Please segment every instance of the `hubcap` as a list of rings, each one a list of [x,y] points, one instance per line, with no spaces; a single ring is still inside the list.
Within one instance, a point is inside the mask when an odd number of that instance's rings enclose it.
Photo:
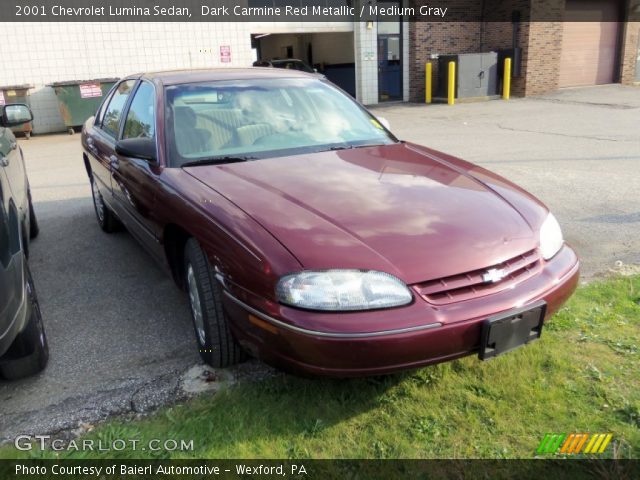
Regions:
[[[104,221],[104,205],[103,200],[97,187],[95,180],[92,180],[91,185],[92,183],[92,194],[95,208],[98,218],[101,223]]]
[[[205,345],[205,333],[203,315],[195,275],[191,264],[189,264],[187,270],[187,279],[190,302],[192,311],[192,315],[199,343],[203,346]]]

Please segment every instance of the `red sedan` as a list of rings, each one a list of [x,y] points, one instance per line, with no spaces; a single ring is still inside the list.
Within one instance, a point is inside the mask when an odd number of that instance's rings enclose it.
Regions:
[[[399,140],[373,114],[323,78],[289,70],[256,68],[165,72],[130,76],[116,84],[95,115],[84,124],[82,139],[84,164],[90,179],[97,220],[107,233],[122,225],[159,261],[188,294],[200,356],[212,366],[230,366],[248,353],[284,369],[323,375],[344,376],[380,374],[449,360],[474,353],[484,360],[539,338],[545,321],[569,298],[578,283],[579,263],[574,251],[564,243],[559,223],[541,202],[509,181],[480,167],[428,148]]]

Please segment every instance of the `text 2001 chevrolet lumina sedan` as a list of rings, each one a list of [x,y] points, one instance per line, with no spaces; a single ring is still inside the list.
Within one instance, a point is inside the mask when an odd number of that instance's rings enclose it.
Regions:
[[[419,145],[399,141],[371,113],[327,81],[305,73],[275,69],[254,68],[150,73],[125,78],[116,85],[95,115],[84,124],[82,142],[98,223],[108,233],[121,223],[165,267],[188,293],[198,348],[205,362],[222,367],[241,360],[246,352],[276,366],[300,372],[339,376],[379,374],[448,360],[474,353],[486,359],[539,338],[543,324],[575,290],[580,266],[574,251],[564,243],[558,222],[543,204],[514,184],[478,166]]]

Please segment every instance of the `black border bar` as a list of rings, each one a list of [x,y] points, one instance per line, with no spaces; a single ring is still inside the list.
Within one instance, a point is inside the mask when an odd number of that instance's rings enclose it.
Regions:
[[[278,479],[283,478],[312,480],[317,479],[431,479],[535,479],[574,480],[603,478],[629,480],[640,478],[640,460],[616,460],[556,458],[550,459],[516,460],[273,460],[94,460],[0,460],[0,479],[5,480],[86,480],[90,479],[113,480],[147,479],[162,480],[238,479],[243,478]],[[251,468],[251,474],[246,473]]]
[[[325,22],[344,22],[397,21],[400,15],[405,22],[550,22],[575,21],[581,22],[624,21],[640,21],[640,0],[607,0],[613,7],[603,12],[586,9],[566,9],[564,0],[346,0],[122,0],[2,0],[0,4],[0,18],[2,22],[26,21],[31,22]]]

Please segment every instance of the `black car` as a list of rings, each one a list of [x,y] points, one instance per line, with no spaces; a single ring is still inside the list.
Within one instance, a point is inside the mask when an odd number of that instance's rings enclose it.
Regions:
[[[3,105],[0,110],[0,377],[10,380],[21,378],[38,372],[45,368],[48,360],[48,346],[43,326],[41,314],[32,277],[27,262],[30,240],[38,235],[38,226],[31,200],[31,196],[22,151],[18,146],[15,137],[9,127],[19,125],[32,120],[32,113],[25,104]]]

